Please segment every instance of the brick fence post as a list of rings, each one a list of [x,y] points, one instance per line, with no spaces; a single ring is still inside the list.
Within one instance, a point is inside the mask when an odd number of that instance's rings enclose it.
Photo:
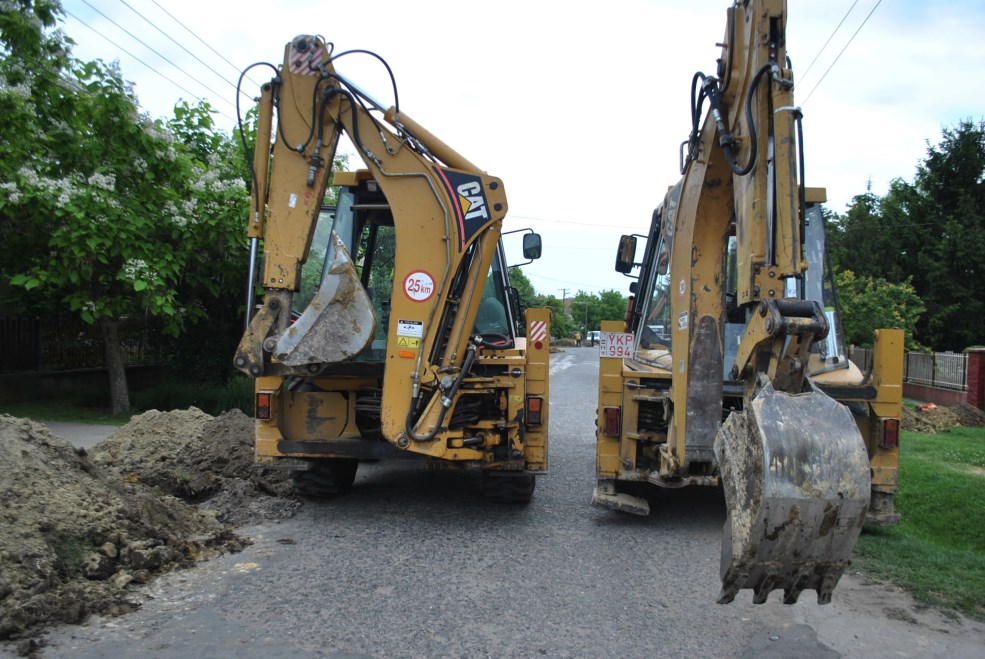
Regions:
[[[969,404],[981,409],[985,410],[985,348],[976,348],[968,350],[967,393],[967,400]]]

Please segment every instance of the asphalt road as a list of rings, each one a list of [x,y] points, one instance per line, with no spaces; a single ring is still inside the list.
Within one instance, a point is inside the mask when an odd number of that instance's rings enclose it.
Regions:
[[[594,421],[598,349],[580,347],[557,354],[552,361],[550,474],[539,480],[533,502],[526,506],[492,505],[480,496],[478,473],[427,469],[408,463],[362,465],[351,495],[323,503],[307,503],[298,516],[280,523],[240,529],[255,542],[242,552],[159,578],[138,593],[146,601],[138,612],[115,619],[94,618],[84,625],[60,627],[47,634],[44,657],[230,657],[634,657],[978,657],[985,641],[985,628],[916,610],[905,594],[844,578],[831,605],[820,607],[807,592],[795,606],[782,606],[779,592],[765,605],[755,607],[747,590],[732,605],[717,605],[720,533],[726,514],[719,490],[695,488],[663,492],[651,516],[643,518],[592,508],[590,502],[594,481]]]

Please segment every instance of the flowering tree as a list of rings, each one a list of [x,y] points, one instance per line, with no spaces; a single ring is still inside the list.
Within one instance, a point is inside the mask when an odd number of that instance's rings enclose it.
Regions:
[[[233,140],[214,129],[209,106],[178,104],[173,121],[155,121],[139,112],[136,96],[115,65],[74,60],[69,52],[70,40],[53,28],[62,9],[56,0],[5,0],[0,18],[0,116],[4,116],[0,147],[6,155],[0,161],[0,239],[13,248],[1,267],[23,306],[34,309],[71,311],[102,330],[114,414],[128,410],[129,399],[118,335],[120,324],[154,318],[165,333],[176,335],[207,314],[207,299],[223,294],[234,279],[238,288],[244,269],[237,261],[243,252],[241,226],[248,213],[248,190],[236,167],[237,158]]]

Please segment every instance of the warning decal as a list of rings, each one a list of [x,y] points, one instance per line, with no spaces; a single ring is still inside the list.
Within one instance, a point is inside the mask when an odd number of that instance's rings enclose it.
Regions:
[[[418,348],[420,344],[421,339],[416,337],[398,336],[397,345],[401,348]]]
[[[542,341],[546,339],[547,335],[547,321],[532,321],[529,326],[528,335],[531,341]]]
[[[414,337],[419,338],[423,337],[423,321],[407,320],[397,320],[397,335],[403,337]]]
[[[316,41],[314,37],[296,39],[291,45],[289,60],[289,68],[293,74],[315,76],[320,74],[318,67],[321,63],[322,59],[323,49],[320,43]],[[297,47],[301,44],[301,48]]]

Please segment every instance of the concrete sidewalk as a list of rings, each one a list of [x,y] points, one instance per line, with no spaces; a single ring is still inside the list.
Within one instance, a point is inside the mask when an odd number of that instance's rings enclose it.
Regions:
[[[49,421],[39,421],[49,428],[52,433],[68,441],[75,447],[88,449],[99,443],[121,426]]]

